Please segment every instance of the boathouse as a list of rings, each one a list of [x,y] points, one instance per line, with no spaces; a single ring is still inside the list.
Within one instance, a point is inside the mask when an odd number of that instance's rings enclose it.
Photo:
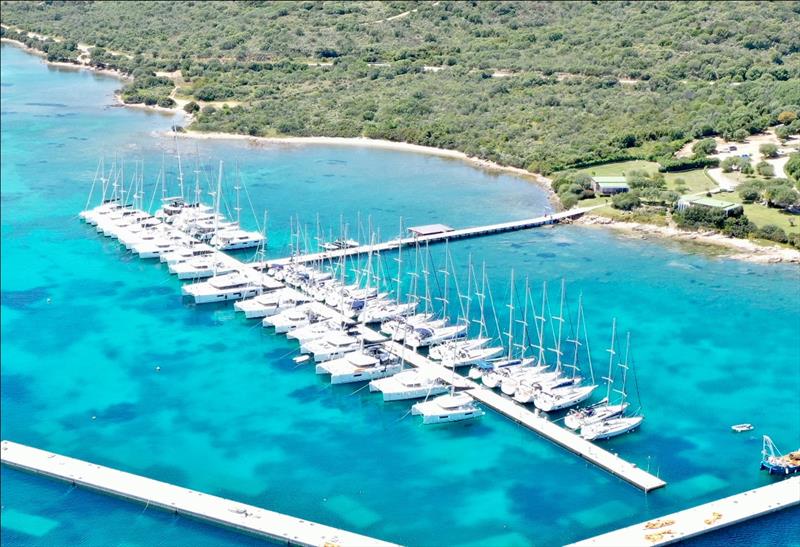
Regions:
[[[630,191],[630,188],[626,181],[625,177],[619,176],[592,176],[592,188],[596,195],[605,196],[609,196]]]

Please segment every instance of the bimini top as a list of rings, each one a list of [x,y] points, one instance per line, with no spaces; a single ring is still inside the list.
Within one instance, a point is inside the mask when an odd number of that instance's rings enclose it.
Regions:
[[[440,224],[429,224],[431,225],[426,225],[411,227],[407,230],[415,236],[424,236],[437,234],[454,231],[454,229],[446,225]]]

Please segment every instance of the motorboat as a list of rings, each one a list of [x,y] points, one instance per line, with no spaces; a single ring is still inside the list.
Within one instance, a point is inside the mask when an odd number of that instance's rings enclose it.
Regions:
[[[219,302],[231,300],[238,300],[258,295],[265,291],[265,285],[243,274],[237,272],[220,275],[216,275],[205,281],[182,286],[182,294],[193,297],[196,304]]]
[[[341,384],[375,380],[388,377],[401,371],[402,365],[398,357],[388,352],[379,346],[372,346],[346,354],[342,357],[321,363],[316,366],[317,373],[330,373],[332,384]]]
[[[298,305],[308,302],[308,298],[301,293],[289,288],[283,288],[264,293],[249,299],[244,300],[234,303],[234,308],[238,311],[244,312],[247,319],[260,318],[274,315]]]

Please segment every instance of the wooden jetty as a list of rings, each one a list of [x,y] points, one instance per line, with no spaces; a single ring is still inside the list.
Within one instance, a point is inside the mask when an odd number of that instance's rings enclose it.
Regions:
[[[509,418],[597,466],[647,492],[663,487],[666,482],[633,464],[566,429],[559,426],[515,401],[458,374],[451,369],[438,364],[412,350],[396,342],[388,342],[384,345],[389,351],[400,357],[413,366],[424,369],[437,376],[444,381],[466,391],[470,396],[495,411]]]
[[[0,454],[2,463],[11,467],[65,481],[80,486],[193,518],[289,545],[316,547],[360,547],[364,546],[389,547],[394,544],[294,517],[125,472],[4,440],[1,444]]]
[[[270,260],[254,264],[258,267],[263,268],[292,263],[304,263],[329,260],[365,254],[372,252],[383,252],[409,246],[436,243],[452,240],[471,238],[500,233],[529,229],[575,219],[600,206],[580,208],[534,218],[496,224],[444,231],[427,235],[422,235],[397,239],[386,242],[308,254]]]
[[[658,518],[587,539],[573,544],[569,547],[594,547],[646,546],[665,545],[681,541],[770,513],[794,506],[800,505],[800,477],[793,477],[762,487],[747,491]]]

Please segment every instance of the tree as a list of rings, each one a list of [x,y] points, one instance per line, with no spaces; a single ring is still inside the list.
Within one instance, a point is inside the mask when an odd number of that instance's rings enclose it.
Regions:
[[[191,101],[184,105],[183,110],[188,113],[190,114],[194,114],[200,111],[200,107],[195,101]]]
[[[716,142],[714,138],[705,138],[695,143],[692,147],[693,153],[697,156],[703,156],[707,155],[712,154],[716,151]]]
[[[796,182],[800,184],[800,153],[792,153],[789,157],[788,162],[784,165],[784,170],[790,178],[795,180]]]
[[[168,97],[163,97],[159,99],[158,100],[157,104],[159,107],[168,108],[172,108],[175,106],[175,102],[172,98]]]
[[[732,133],[732,137],[734,141],[739,142],[744,142],[750,134],[748,132],[742,129],[737,129]]]
[[[616,194],[612,198],[612,206],[617,209],[628,211],[635,209],[641,205],[641,200],[638,192],[634,191]]]
[[[772,165],[763,160],[758,163],[755,167],[756,172],[760,175],[768,178],[774,176],[774,169]]]
[[[769,143],[765,144],[761,144],[759,148],[759,152],[765,157],[770,158],[774,158],[778,156],[778,147],[774,144]]]
[[[756,230],[756,226],[744,215],[737,217],[729,217],[725,219],[723,227],[723,233],[732,237],[741,238],[746,238],[750,234]]]
[[[738,158],[733,156],[725,159],[720,163],[721,168],[724,173],[728,173],[732,172],[734,167],[738,165]]]
[[[751,175],[755,172],[754,171],[752,164],[749,160],[744,160],[740,162],[740,172],[743,174],[747,175]]]
[[[782,124],[788,124],[799,118],[794,111],[782,111],[777,117],[778,122]]]
[[[768,201],[769,205],[781,208],[788,208],[800,204],[800,196],[794,189],[789,186],[779,186],[768,189]]]
[[[564,209],[569,209],[573,207],[577,204],[579,200],[578,196],[573,193],[566,192],[558,196]]]
[[[762,189],[760,183],[753,181],[748,181],[738,186],[738,194],[744,203],[753,203],[759,199]]]
[[[775,134],[782,142],[788,140],[791,134],[789,126],[785,125],[780,125],[775,128]]]

